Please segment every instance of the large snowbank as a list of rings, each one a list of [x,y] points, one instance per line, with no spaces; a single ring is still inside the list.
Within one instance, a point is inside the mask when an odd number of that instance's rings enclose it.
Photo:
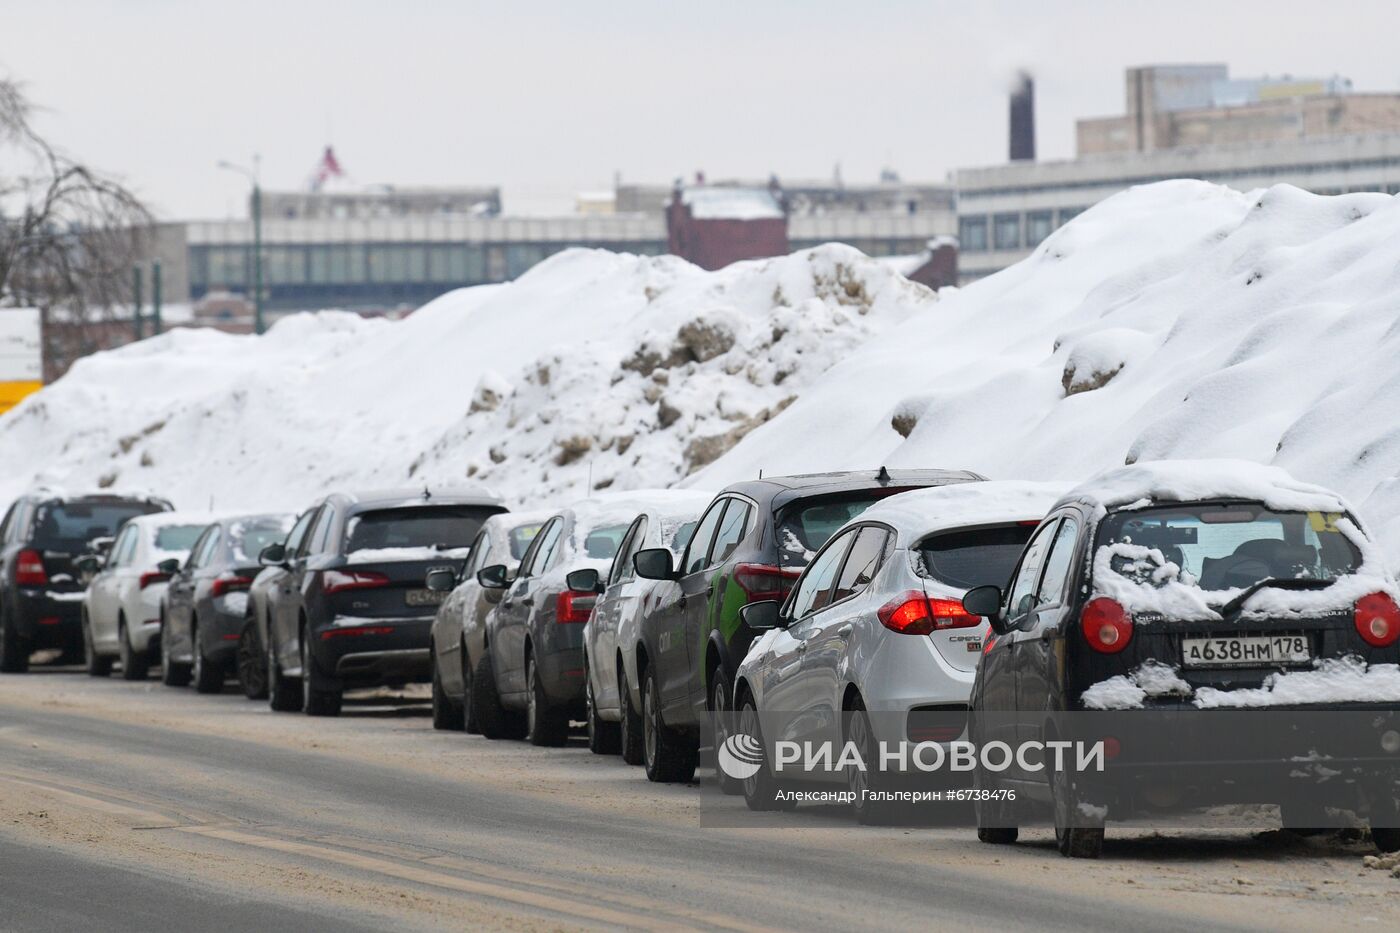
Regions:
[[[0,506],[33,484],[151,488],[183,506],[265,510],[299,508],[326,489],[401,486],[407,483],[484,485],[511,502],[554,506],[593,489],[668,486],[779,411],[826,369],[883,328],[934,305],[936,296],[850,248],[832,246],[710,273],[677,259],[573,249],[553,257],[512,283],[452,292],[398,323],[332,312],[288,316],[259,338],[185,329],[78,361],[69,374],[0,420]]]
[[[1236,457],[1283,467],[1299,479],[1326,485],[1356,503],[1396,557],[1400,537],[1400,288],[1400,199],[1376,193],[1323,197],[1285,185],[1245,194],[1201,182],[1172,181],[1131,189],[1102,202],[1053,234],[1023,263],[957,291],[943,290],[936,313],[917,316],[875,338],[825,375],[781,416],[744,438],[733,451],[692,479],[712,487],[757,474],[879,465],[970,468],[993,477],[1079,480],[1112,465],[1173,457]]]

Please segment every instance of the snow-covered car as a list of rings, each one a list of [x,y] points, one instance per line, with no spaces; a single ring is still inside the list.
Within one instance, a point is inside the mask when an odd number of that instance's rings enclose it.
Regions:
[[[524,737],[534,745],[555,746],[566,742],[570,721],[583,719],[585,712],[583,629],[596,602],[597,590],[571,590],[566,579],[571,572],[583,569],[607,571],[629,527],[647,502],[628,493],[611,493],[584,500],[553,514],[538,532],[513,576],[504,564],[487,565],[476,574],[482,587],[503,591],[500,600],[487,615],[485,649],[473,676],[472,706],[483,735],[489,738]]]
[[[487,566],[503,564],[512,575],[533,539],[549,516],[548,512],[510,512],[492,516],[483,525],[474,542],[461,572],[440,569],[427,574],[425,585],[431,590],[448,594],[439,608],[431,628],[433,724],[437,729],[463,729],[472,735],[481,732],[471,702],[473,673],[484,653],[486,614],[500,599],[502,590],[484,588],[476,578],[476,572]]]
[[[257,557],[265,547],[285,540],[294,520],[291,515],[263,514],[230,517],[210,524],[191,549],[189,557],[169,581],[161,613],[161,655],[162,681],[168,686],[183,686],[192,681],[198,693],[221,692],[227,676],[235,671],[237,649],[246,614],[249,588],[261,568]]]
[[[965,612],[960,601],[968,588],[1006,582],[1031,532],[1068,487],[1064,484],[992,481],[936,487],[904,493],[874,504],[834,534],[809,563],[785,601],[752,602],[741,611],[749,627],[765,633],[753,643],[737,674],[735,693],[739,732],[765,742],[852,743],[868,763],[878,761],[878,744],[956,738],[960,732],[987,629],[985,619]],[[856,818],[867,823],[886,810],[865,794],[903,776],[876,769],[848,768],[814,772],[811,779],[848,783]],[[773,776],[766,766],[743,783],[747,803],[754,809],[773,809],[775,798]],[[952,735],[920,734],[940,730],[942,718],[956,721]],[[763,735],[764,726],[779,734]]]
[[[141,680],[147,676],[150,666],[160,658],[161,612],[168,582],[186,559],[193,544],[216,516],[206,514],[164,512],[133,517],[121,529],[99,569],[95,566],[96,558],[84,558],[84,564],[97,570],[85,592],[81,607],[81,623],[87,672],[93,676],[108,676],[114,661],[119,659],[124,680]]]
[[[1336,808],[1367,817],[1381,850],[1400,850],[1400,665],[1400,593],[1376,546],[1341,496],[1298,481],[1281,470],[1241,461],[1149,462],[1111,470],[1076,487],[1057,503],[1026,546],[1006,591],[991,585],[969,591],[962,602],[968,613],[988,616],[995,636],[984,653],[971,697],[970,728],[974,744],[1064,741],[1087,730],[1112,747],[1105,768],[1051,767],[1040,757],[1013,758],[1003,770],[978,764],[978,837],[989,843],[1014,843],[1020,824],[1048,805],[1063,855],[1096,858],[1102,848],[1105,820],[1219,804],[1278,804],[1285,827],[1308,829],[1330,824]]]
[[[638,577],[632,558],[644,548],[663,547],[680,556],[713,494],[691,490],[660,490],[646,494],[646,507],[632,522],[605,578],[587,568],[568,580],[571,589],[583,591],[596,590],[601,594],[584,628],[586,685],[586,720],[590,749],[598,754],[622,754],[628,764],[642,764],[642,730],[640,712],[628,702],[625,709],[621,700],[628,695],[620,686],[625,675],[621,657],[635,652],[641,609],[656,582]]]

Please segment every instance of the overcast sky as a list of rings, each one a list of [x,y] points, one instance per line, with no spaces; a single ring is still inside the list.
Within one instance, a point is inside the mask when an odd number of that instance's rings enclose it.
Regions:
[[[1222,61],[1238,76],[1345,74],[1362,90],[1400,89],[1395,0],[1300,2],[1293,0],[1174,0],[1170,3],[851,0],[746,0],[475,3],[426,0],[221,0],[0,0],[0,73],[26,82],[32,99],[47,108],[40,126],[66,149],[128,181],[168,218],[243,216],[247,185],[214,163],[262,155],[262,180],[269,189],[301,187],[327,141],[356,182],[403,184],[500,184],[510,213],[571,211],[575,192],[609,187],[615,171],[625,180],[663,182],[702,168],[711,177],[829,178],[838,162],[847,182],[871,180],[888,164],[908,180],[941,180],[951,168],[1005,161],[1007,87],[1017,66],[1035,72],[1040,157],[1072,156],[1074,118],[1122,112],[1124,67],[1144,63]]]

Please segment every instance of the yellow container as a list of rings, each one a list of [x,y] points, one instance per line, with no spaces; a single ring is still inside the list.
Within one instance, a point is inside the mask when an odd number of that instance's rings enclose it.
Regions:
[[[40,390],[43,385],[40,381],[0,381],[0,415],[8,411],[29,395]]]

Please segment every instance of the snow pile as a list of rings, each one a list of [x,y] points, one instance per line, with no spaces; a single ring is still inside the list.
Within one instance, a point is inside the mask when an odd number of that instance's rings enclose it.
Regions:
[[[1145,662],[1129,675],[1119,675],[1092,685],[1081,694],[1083,705],[1090,710],[1121,710],[1142,708],[1149,697],[1189,697],[1192,705],[1200,709],[1251,708],[1329,703],[1400,703],[1400,664],[1369,664],[1357,657],[1315,660],[1313,670],[1277,672],[1267,676],[1260,687],[1226,690],[1205,686],[1194,689],[1178,676],[1177,669],[1158,661]]]
[[[1376,193],[1320,197],[1286,185],[1246,194],[1194,180],[1141,186],[1107,199],[1055,232],[1025,262],[962,289],[942,291],[936,313],[919,315],[872,340],[830,371],[780,416],[743,439],[732,452],[697,475],[694,482],[715,486],[754,475],[887,465],[969,468],[993,477],[1079,480],[1113,465],[1177,457],[1234,457],[1281,466],[1301,479],[1325,485],[1356,501],[1400,557],[1400,366],[1400,199]]]
[[[1191,696],[1192,689],[1188,683],[1179,677],[1176,668],[1157,660],[1148,660],[1127,675],[1119,675],[1092,685],[1080,695],[1085,708],[1093,710],[1140,709],[1148,697]]]
[[[263,510],[301,508],[324,490],[411,485],[485,485],[512,503],[554,504],[592,488],[669,486],[784,408],[824,370],[883,329],[935,304],[935,296],[851,248],[832,246],[710,273],[677,259],[573,249],[552,257],[512,283],[453,291],[398,323],[332,311],[280,319],[262,338],[183,329],[79,361],[67,376],[0,419],[0,506],[36,482],[110,489],[128,486],[155,489],[179,505]]]

